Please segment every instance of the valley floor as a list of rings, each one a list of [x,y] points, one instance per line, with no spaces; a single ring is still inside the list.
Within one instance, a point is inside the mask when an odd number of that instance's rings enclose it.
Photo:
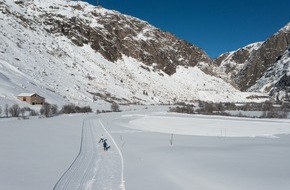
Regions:
[[[290,134],[290,120],[264,120],[175,114],[167,113],[163,110],[156,111],[149,110],[102,114],[77,115],[59,116],[51,118],[20,120],[0,120],[0,189],[19,190],[56,190],[65,189],[72,190],[76,189],[91,190],[123,189],[132,190],[157,190],[161,189],[176,190],[190,190],[194,189],[211,190],[270,190],[274,189],[285,190],[290,189]],[[100,135],[104,135],[111,147],[107,152],[103,150],[102,143],[98,143]]]

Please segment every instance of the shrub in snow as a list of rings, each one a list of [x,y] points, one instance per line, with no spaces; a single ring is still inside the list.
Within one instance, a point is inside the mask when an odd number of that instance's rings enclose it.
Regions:
[[[20,108],[18,104],[16,104],[12,105],[9,109],[9,112],[12,117],[19,117],[20,112]]]
[[[92,109],[88,106],[81,107],[77,106],[74,105],[74,104],[70,104],[68,105],[64,105],[61,110],[61,113],[67,114],[74,113],[85,113],[92,112]]]
[[[273,110],[273,104],[269,101],[265,101],[267,102],[262,103],[262,107],[263,111],[269,111]]]
[[[225,111],[225,107],[224,107],[223,103],[219,103],[215,105],[216,109],[216,111],[222,112]]]
[[[31,110],[30,112],[30,116],[37,116],[38,114],[35,110]]]
[[[70,104],[68,105],[64,105],[62,108],[61,112],[67,114],[72,113],[76,113],[75,109],[75,105],[74,104]]]
[[[54,104],[52,105],[51,106],[51,114],[54,115],[58,113],[58,106]]]
[[[47,103],[44,103],[41,108],[40,111],[41,115],[44,115],[46,117],[50,116],[51,110],[51,105]]]
[[[274,111],[267,111],[263,112],[263,116],[262,114],[261,118],[287,118],[288,116],[288,112],[276,110],[272,110]]]
[[[24,108],[20,108],[20,113],[23,118],[25,117],[25,109]]]
[[[114,112],[119,112],[120,110],[119,105],[115,102],[114,101],[111,105],[111,110]]]
[[[89,106],[81,107],[77,106],[75,107],[76,113],[85,113],[92,112],[92,110]]]
[[[290,112],[290,103],[285,103],[281,106],[281,110],[286,112]]]
[[[211,103],[200,101],[198,102],[199,108],[195,110],[194,111],[193,106],[187,105],[185,105],[181,107],[169,108],[169,111],[173,112],[184,113],[194,114],[195,113],[210,115],[234,116],[241,117],[256,117],[254,116],[249,116],[245,115],[240,111],[260,111],[264,114],[260,117],[263,118],[288,118],[289,113],[290,109],[290,104],[284,104],[280,107],[276,105],[275,107],[272,102],[268,101],[261,103],[248,103],[241,105],[236,105],[233,103]],[[239,114],[234,115],[229,114],[231,113],[224,112],[231,110],[240,110]]]
[[[48,103],[46,103],[43,105],[42,106],[40,110],[40,114],[46,116],[44,117],[48,117],[54,115],[58,113],[58,106],[54,104],[52,105]]]
[[[178,106],[174,108],[169,108],[169,111],[172,112],[182,113],[193,114],[194,112],[193,106],[186,105],[188,106],[184,106],[180,107]]]
[[[205,102],[199,101],[199,106],[201,108],[197,111],[200,113],[207,114],[212,114],[213,112],[214,110],[215,112],[215,108],[212,103]]]
[[[9,115],[9,108],[8,104],[5,104],[4,111],[6,117],[10,116]]]
[[[236,110],[237,108],[235,103],[226,102],[228,103],[224,103],[223,105],[225,108],[225,110]]]

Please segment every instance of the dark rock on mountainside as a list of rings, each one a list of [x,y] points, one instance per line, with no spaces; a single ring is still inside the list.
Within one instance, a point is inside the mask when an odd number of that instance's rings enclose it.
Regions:
[[[251,51],[248,50],[250,49],[246,47],[238,49],[236,52],[234,52],[230,58],[230,61],[234,62],[238,64],[244,64],[245,62],[251,54]],[[226,54],[223,54],[217,58],[216,59],[215,58],[213,63],[218,66],[220,66],[223,61],[229,56],[229,53],[224,53]]]
[[[102,54],[107,60],[114,62],[122,58],[122,54],[136,59],[148,65],[156,64],[156,68],[161,70],[170,75],[174,73],[177,65],[194,66],[199,62],[211,62],[211,60],[205,52],[189,43],[176,37],[170,33],[164,32],[152,26],[145,22],[130,16],[123,15],[117,12],[110,11],[112,12],[101,13],[97,11],[89,12],[102,27],[91,27],[87,21],[77,17],[67,18],[57,14],[51,14],[43,15],[44,21],[48,32],[56,34],[61,34],[67,36],[74,43],[79,46],[86,44],[90,44],[91,48]]]
[[[249,57],[251,57],[256,50],[260,48],[261,42],[257,42],[257,43],[250,44],[235,51],[225,53],[213,60],[213,65],[216,69],[216,76],[222,77],[225,81],[229,82],[235,86],[237,86],[234,82],[234,80],[239,72],[241,71],[246,64],[245,63]]]
[[[216,72],[216,76],[217,75],[221,76],[224,80],[233,84],[243,91],[262,91],[268,94],[270,86],[274,87],[273,81],[283,77],[282,72],[280,68],[282,67],[279,61],[283,56],[284,71],[287,72],[287,61],[285,62],[287,55],[285,55],[285,51],[289,48],[290,42],[290,24],[288,24],[264,42],[254,43],[239,49],[235,51],[223,54],[214,60],[213,61]],[[266,85],[266,80],[270,83],[266,89],[264,88],[267,84]],[[273,80],[267,80],[267,78],[273,78]]]
[[[240,89],[244,91],[255,84],[259,78],[261,78],[265,73],[268,69],[270,67],[274,64],[279,57],[280,57],[290,44],[290,31],[288,30],[282,30],[278,32],[278,33],[271,37],[262,44],[260,48],[256,51],[249,57],[247,57],[246,63],[243,69],[240,71],[235,79],[235,81],[238,85]]]
[[[213,60],[213,64],[216,66],[220,66],[223,61],[226,60],[226,59],[229,55],[231,53],[228,52],[226,53],[224,53]]]
[[[280,101],[284,101],[282,102],[288,101],[289,103],[290,99],[290,76],[288,76],[285,74],[274,86],[271,90],[269,94],[270,96],[275,98],[275,100],[279,102]]]

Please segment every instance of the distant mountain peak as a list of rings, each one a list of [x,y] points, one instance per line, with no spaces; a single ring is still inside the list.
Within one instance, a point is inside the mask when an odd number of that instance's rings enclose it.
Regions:
[[[286,25],[281,29],[280,29],[278,33],[281,32],[285,33],[289,33],[290,31],[290,22]]]
[[[265,41],[249,45],[236,51],[221,55],[214,62],[217,67],[218,74],[224,78],[225,80],[237,85],[237,87],[243,91],[256,91],[268,93],[272,96],[275,101],[277,99],[282,100],[288,96],[287,89],[289,88],[287,74],[290,70],[289,66],[290,58],[289,48],[290,46],[290,23],[289,23],[276,33]]]

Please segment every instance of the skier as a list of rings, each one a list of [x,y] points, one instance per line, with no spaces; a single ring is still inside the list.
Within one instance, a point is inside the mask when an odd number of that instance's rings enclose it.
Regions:
[[[101,137],[99,141],[99,143],[103,142],[104,140],[104,136],[102,134]]]
[[[110,147],[107,142],[107,139],[104,139],[103,143],[104,151],[107,151]]]
[[[107,147],[108,145],[106,141],[108,140],[106,139],[103,140],[103,145],[104,151],[107,151]]]

